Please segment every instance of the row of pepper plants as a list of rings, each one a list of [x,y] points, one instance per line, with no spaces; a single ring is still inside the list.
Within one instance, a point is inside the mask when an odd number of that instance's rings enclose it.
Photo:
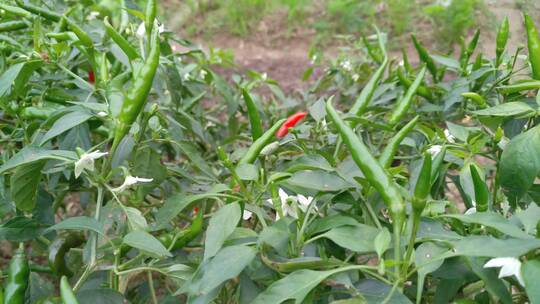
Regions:
[[[2,243],[0,298],[6,303],[438,303],[540,303],[539,217],[540,127],[538,123],[540,76],[540,41],[532,20],[525,15],[528,47],[507,52],[509,24],[505,19],[497,31],[496,58],[492,59],[476,51],[480,33],[463,42],[456,56],[431,53],[412,35],[411,41],[418,53],[418,65],[406,57],[392,59],[385,50],[385,34],[377,33],[346,56],[328,61],[315,60],[305,76],[318,69],[323,71],[309,89],[299,94],[285,94],[274,80],[252,71],[227,78],[214,70],[231,69],[229,56],[218,50],[203,51],[171,33],[156,19],[157,3],[151,0],[142,9],[129,1],[44,1],[12,0],[0,2],[0,239]]]

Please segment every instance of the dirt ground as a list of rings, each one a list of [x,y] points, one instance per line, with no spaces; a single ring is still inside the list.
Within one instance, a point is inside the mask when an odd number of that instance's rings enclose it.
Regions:
[[[284,34],[286,30],[280,25],[276,25],[270,20],[262,20],[256,31],[248,37],[241,37],[228,34],[215,35],[210,39],[203,37],[190,38],[204,48],[212,47],[230,50],[234,55],[235,61],[240,71],[250,69],[260,72],[266,72],[270,78],[277,80],[281,85],[285,92],[290,92],[306,88],[307,84],[302,79],[302,75],[309,63],[308,53],[315,38],[315,31],[308,29],[302,29]],[[524,32],[521,13],[516,7],[514,0],[492,0],[488,5],[492,13],[499,21],[505,16],[509,17],[511,34],[508,46],[509,51],[513,52],[516,48],[524,43]],[[482,33],[479,50],[490,55],[494,56],[495,44],[495,29],[485,28]],[[414,49],[411,44],[407,49],[410,53],[410,58],[413,63],[418,60]],[[329,54],[337,53],[337,48],[327,47],[324,53]],[[399,57],[401,53],[395,52],[392,56]]]

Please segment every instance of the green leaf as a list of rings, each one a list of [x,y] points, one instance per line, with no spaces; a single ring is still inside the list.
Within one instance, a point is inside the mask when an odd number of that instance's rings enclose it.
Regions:
[[[540,171],[540,144],[540,125],[512,138],[512,139],[506,146],[501,156],[500,164],[498,173],[501,185],[507,192],[510,202],[514,202],[523,196],[532,185],[536,177]]]
[[[27,146],[21,150],[11,158],[3,164],[0,168],[0,174],[12,169],[18,166],[40,160],[54,159],[64,161],[74,161],[78,159],[77,153],[71,151],[57,150],[51,150],[39,147],[31,146]]]
[[[0,239],[15,242],[22,242],[34,239],[42,234],[43,229],[35,219],[28,218],[23,216],[15,216],[4,223],[0,227]]]
[[[294,300],[294,303],[303,303],[303,301],[310,291],[331,275],[347,270],[347,269],[342,268],[332,270],[324,271],[302,270],[296,271],[283,278],[271,284],[266,290],[259,294],[251,304],[278,304],[288,300]]]
[[[132,231],[137,230],[146,230],[148,226],[146,219],[145,219],[140,210],[137,209],[132,207],[125,207],[124,210],[125,211],[129,226]]]
[[[318,170],[333,171],[334,169],[325,158],[320,155],[316,154],[307,154],[300,157],[288,163],[287,168],[287,172],[293,173],[298,171],[307,170]]]
[[[98,303],[103,304],[122,304],[126,302],[122,294],[112,289],[102,288],[87,288],[89,289],[84,288],[77,292],[76,295],[79,304],[94,304]]]
[[[354,226],[358,224],[358,221],[351,217],[337,214],[333,215],[326,216],[322,218],[318,218],[313,221],[313,225],[309,226],[308,233],[309,235],[313,235],[319,233],[338,227],[343,226]]]
[[[374,279],[362,279],[359,283],[355,285],[357,291],[367,300],[369,304],[377,304],[384,303],[384,300],[392,293],[391,297],[387,303],[396,304],[410,304],[412,303],[407,297],[397,290],[393,290],[391,286]]]
[[[379,232],[375,238],[374,243],[375,250],[379,258],[383,256],[383,255],[389,247],[390,245],[391,239],[391,235],[387,228],[383,226],[383,229],[379,231]]]
[[[472,113],[482,116],[497,116],[504,117],[520,115],[528,114],[532,114],[536,112],[534,109],[527,104],[522,102],[507,102],[485,109],[474,111]]]
[[[536,203],[531,203],[526,209],[515,214],[516,217],[520,220],[524,227],[526,233],[533,233],[536,228],[537,223],[540,221],[540,207],[537,206]]]
[[[519,239],[515,238],[497,239],[490,236],[469,236],[463,238],[463,239],[451,242],[454,247],[454,251],[453,255],[471,256],[480,257],[514,257],[521,256],[532,250],[540,248],[540,239]]]
[[[463,259],[465,259],[473,272],[480,278],[484,281],[485,285],[487,291],[501,301],[501,303],[510,304],[512,303],[512,299],[511,295],[506,286],[502,280],[498,278],[498,270],[491,268],[484,268],[485,261],[478,258],[466,257]]]
[[[471,223],[478,224],[494,228],[507,235],[512,237],[521,238],[533,238],[523,231],[517,226],[501,215],[497,213],[488,211],[489,212],[479,212],[467,215],[453,214],[442,215],[442,217],[448,217],[457,219],[465,223]]]
[[[192,278],[186,284],[180,292],[186,292],[190,297],[190,303],[193,297],[204,296],[210,293],[227,281],[239,275],[244,269],[255,257],[257,252],[254,248],[243,245],[224,247],[212,258],[202,264]]]
[[[93,114],[87,111],[73,111],[66,114],[57,119],[47,133],[43,137],[40,142],[40,146],[44,144],[53,138],[85,122],[94,116]]]
[[[431,242],[427,242],[421,244],[415,251],[415,264],[418,269],[418,275],[417,294],[417,298],[421,298],[424,282],[426,275],[436,270],[443,264],[444,260],[439,257],[443,256],[448,250],[448,249]]]
[[[146,146],[136,151],[133,169],[133,175],[148,178],[153,178],[152,182],[148,183],[142,184],[138,189],[142,197],[148,193],[154,188],[162,183],[166,179],[167,175],[167,171],[166,167],[162,165],[161,160],[161,155],[149,146]]]
[[[540,303],[540,281],[537,279],[540,278],[540,260],[532,260],[524,263],[521,269],[526,291],[530,301],[530,303]]]
[[[72,217],[65,220],[57,224],[46,229],[45,232],[46,233],[53,230],[90,230],[95,232],[101,235],[105,235],[104,228],[102,224],[95,219],[90,217],[84,216],[80,216],[78,217]]]
[[[303,171],[295,172],[285,183],[292,186],[308,189],[320,191],[338,191],[348,189],[354,187],[336,174],[318,170],[313,171]]]
[[[214,256],[221,248],[226,239],[233,233],[241,217],[241,209],[238,203],[231,203],[221,208],[215,213],[210,220],[206,235],[205,244],[204,259],[205,261]]]
[[[123,243],[140,250],[143,251],[151,256],[160,258],[165,256],[169,257],[172,256],[170,252],[163,245],[160,241],[150,234],[146,232],[141,230],[136,230],[138,231],[133,231],[124,236]]]
[[[41,172],[46,162],[44,161],[35,161],[37,162],[30,163],[17,167],[11,179],[11,196],[17,208],[23,211],[32,211],[36,205],[39,186],[42,174]]]
[[[9,90],[14,83],[20,72],[26,63],[24,62],[10,66],[0,77],[0,97],[3,97]]]
[[[257,166],[247,163],[242,163],[244,164],[239,164],[236,168],[236,172],[241,180],[255,181],[258,177],[259,172]]]
[[[375,247],[374,240],[377,236],[379,232],[376,228],[361,224],[354,226],[343,226],[334,228],[327,232],[319,236],[320,237],[328,238],[338,245],[342,247],[353,251],[362,253],[375,252]]]

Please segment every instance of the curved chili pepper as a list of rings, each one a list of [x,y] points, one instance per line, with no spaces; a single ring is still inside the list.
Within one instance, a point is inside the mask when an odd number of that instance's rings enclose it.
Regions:
[[[25,299],[25,293],[28,286],[28,282],[30,271],[29,264],[22,246],[14,252],[15,253],[11,259],[9,266],[8,275],[6,282],[5,292],[4,299],[4,304],[23,304]]]
[[[62,276],[60,284],[60,291],[62,302],[65,304],[77,304],[79,303],[70,285],[66,276]]]
[[[76,233],[71,233],[67,235],[58,237],[54,240],[49,247],[49,255],[48,257],[49,265],[54,274],[58,276],[66,276],[71,277],[73,274],[69,268],[66,263],[65,257],[69,250],[72,248],[78,247],[84,243],[84,238],[82,234]]]
[[[254,162],[257,158],[264,147],[265,147],[272,142],[275,134],[285,121],[285,118],[278,121],[260,137],[254,142],[252,144],[244,156],[240,160],[238,164],[246,164],[246,163],[250,164]]]
[[[0,23],[0,32],[14,31],[17,30],[28,28],[28,23],[25,21],[10,21],[6,22]]]
[[[189,227],[183,230],[178,230],[172,233],[168,233],[159,237],[158,238],[163,245],[171,251],[173,251],[184,247],[198,236],[202,230],[203,222],[203,213],[198,211],[195,218]]]
[[[129,59],[130,60],[134,60],[139,57],[139,55],[136,49],[119,33],[114,29],[105,17],[104,23],[107,35],[115,42],[126,55]]]
[[[413,83],[413,81],[408,78],[405,74],[405,72],[403,68],[402,67],[398,67],[396,73],[401,84],[407,88],[409,88]],[[429,89],[422,85],[421,84],[418,88],[416,93],[420,96],[421,96],[430,101],[434,101],[434,99]]]
[[[22,8],[4,4],[0,4],[0,9],[1,9],[8,13],[12,15],[18,16],[25,17],[29,16],[31,14],[26,10],[22,9]]]
[[[112,149],[113,153],[120,142],[129,130],[146,104],[147,98],[150,92],[155,74],[159,65],[160,51],[160,43],[158,29],[154,29],[151,44],[151,48],[145,63],[135,80],[125,98],[119,115],[117,121]]]
[[[500,25],[497,33],[496,42],[496,66],[499,66],[503,52],[504,52],[509,36],[509,24],[508,17],[505,17],[503,21]]]
[[[92,84],[96,83],[95,82],[95,75],[93,71],[91,69],[88,73],[88,82]]]
[[[432,58],[428,52],[425,48],[417,39],[415,35],[411,35],[412,40],[415,47],[419,56],[419,59],[427,65],[427,69],[429,70],[433,77],[434,81],[438,81],[437,68]]]
[[[419,116],[417,116],[404,126],[388,141],[387,145],[379,157],[378,161],[385,169],[390,167],[397,151],[399,146],[407,134],[412,131],[419,119]]]
[[[257,140],[263,133],[263,129],[261,119],[256,105],[250,95],[246,89],[242,89],[242,93],[244,101],[246,105],[250,122],[252,135],[253,140]]]
[[[415,80],[412,84],[408,89],[405,95],[399,101],[396,107],[392,113],[388,123],[391,126],[393,126],[400,122],[409,109],[413,101],[413,98],[415,95],[424,78],[426,72],[426,68],[424,66],[419,73]]]
[[[286,121],[281,126],[275,135],[279,138],[283,138],[286,134],[287,136],[289,129],[293,127],[301,120],[307,115],[307,112],[298,112],[288,117]]]
[[[378,83],[382,77],[388,65],[388,58],[385,56],[381,65],[373,75],[365,86],[360,93],[360,94],[353,105],[349,111],[349,113],[359,116],[364,113],[368,106],[372,98],[377,87]]]
[[[538,33],[533,21],[529,15],[524,14],[524,20],[526,28],[528,41],[529,59],[531,66],[534,79],[540,80],[540,38],[538,37]]]

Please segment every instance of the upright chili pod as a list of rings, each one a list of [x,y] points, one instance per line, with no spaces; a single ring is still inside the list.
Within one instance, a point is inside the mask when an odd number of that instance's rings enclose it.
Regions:
[[[61,297],[63,304],[77,304],[79,303],[70,285],[66,276],[62,276],[60,284],[60,291]]]
[[[25,299],[25,293],[28,286],[28,282],[29,278],[30,270],[27,258],[24,251],[24,249],[21,245],[15,252],[10,262],[8,272],[8,276],[6,280],[4,300],[4,304],[23,304]]]
[[[412,40],[415,47],[419,56],[419,59],[426,64],[427,68],[430,72],[432,75],[434,80],[437,81],[438,79],[438,74],[437,68],[434,61],[428,52],[425,48],[417,39],[415,35],[411,35]]]
[[[498,29],[496,40],[496,66],[499,66],[501,61],[502,54],[503,54],[506,47],[509,35],[509,24],[508,17],[505,17],[503,21],[500,25]]]
[[[370,102],[377,87],[378,83],[382,77],[388,65],[388,58],[385,56],[381,65],[373,75],[363,89],[353,105],[350,110],[349,113],[359,116],[364,113],[368,106]]]
[[[377,53],[377,50],[372,47],[374,46],[372,46],[364,35],[362,35],[362,40],[365,46],[369,56],[375,61],[375,62],[380,63],[384,60],[383,59],[381,55]]]
[[[392,111],[391,116],[388,123],[391,127],[395,125],[405,116],[411,105],[414,97],[425,76],[426,69],[427,68],[423,67],[417,76],[413,83],[408,89],[406,93],[398,102],[396,108]]]
[[[252,137],[254,141],[258,139],[263,133],[262,122],[256,105],[250,95],[246,89],[242,89],[242,95],[247,108],[249,119],[250,121]]]
[[[524,14],[524,20],[526,28],[528,41],[529,59],[531,66],[533,78],[540,81],[540,38],[538,37],[538,33],[533,21],[529,15]]]
[[[396,70],[396,74],[398,77],[400,83],[407,88],[411,87],[413,83],[413,81],[408,78],[405,74],[404,68],[400,67],[399,66]],[[420,85],[417,89],[416,93],[420,96],[421,96],[430,101],[433,101],[434,99],[429,89],[422,85]]]
[[[278,121],[260,137],[254,142],[252,144],[248,150],[245,154],[240,160],[238,164],[252,163],[256,160],[260,153],[263,148],[272,142],[275,135],[278,130],[282,125],[285,122],[285,118]]]
[[[94,44],[92,40],[88,34],[78,25],[72,20],[70,18],[63,16],[63,19],[71,30],[77,37],[81,43],[83,45],[88,49],[92,49],[94,48]]]
[[[41,7],[26,3],[22,0],[15,0],[16,4],[21,8],[29,12],[49,20],[54,22],[58,22],[62,19],[62,15],[52,11],[45,9]]]
[[[462,68],[464,69],[466,68],[469,61],[477,46],[479,40],[480,34],[480,30],[478,29],[475,33],[473,37],[467,46],[465,50],[465,52],[462,64]]]
[[[385,169],[390,167],[397,151],[399,146],[403,140],[414,128],[419,119],[419,116],[417,116],[414,118],[399,130],[388,142],[386,146],[383,151],[379,157],[378,161]]]
[[[476,207],[477,212],[485,212],[488,210],[489,198],[489,190],[485,182],[480,176],[475,164],[470,164],[470,170],[474,188]]]
[[[160,50],[159,32],[155,29],[152,35],[151,48],[145,63],[144,65],[136,77],[124,100],[120,113],[117,119],[114,139],[113,142],[112,151],[114,151],[122,139],[127,133],[137,118],[139,114],[143,109],[151,89],[153,80],[159,64]]]
[[[425,207],[427,198],[430,192],[431,188],[431,180],[432,160],[431,155],[425,152],[422,165],[415,187],[414,191],[414,195],[412,205],[415,212],[421,213]]]
[[[156,18],[157,12],[157,1],[155,0],[147,0],[147,3],[145,13],[145,24],[146,34],[147,32],[149,36],[152,31],[153,25]]]
[[[107,35],[115,42],[126,55],[129,59],[129,60],[133,60],[138,59],[139,55],[136,49],[119,33],[114,29],[105,17],[104,23]]]
[[[379,163],[360,139],[348,125],[341,119],[329,100],[326,105],[326,111],[332,121],[335,125],[345,145],[349,148],[352,158],[361,170],[368,181],[380,194],[384,201],[387,205],[394,220],[403,223],[405,216],[405,210],[403,200],[401,194],[391,178]]]

